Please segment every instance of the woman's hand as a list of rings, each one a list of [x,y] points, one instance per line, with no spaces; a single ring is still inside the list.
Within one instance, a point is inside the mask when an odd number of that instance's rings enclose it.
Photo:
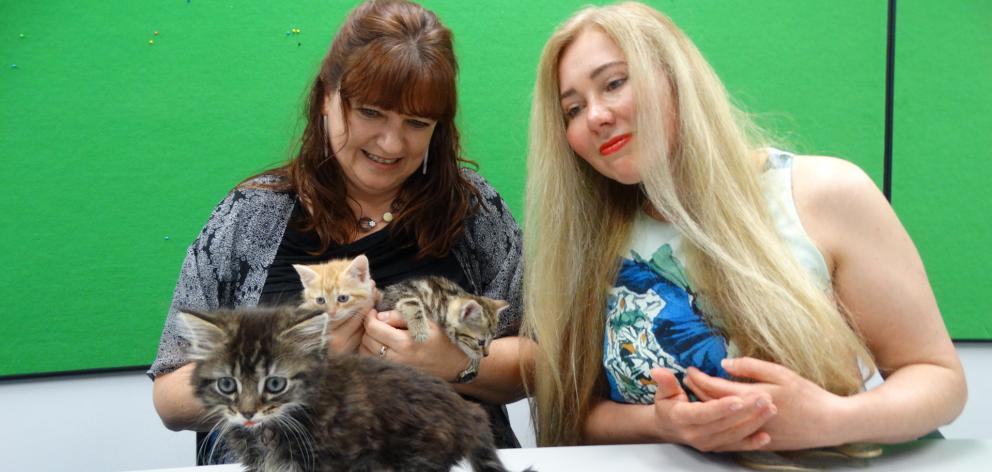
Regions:
[[[379,313],[373,310],[364,319],[364,333],[359,350],[360,354],[380,356],[386,359],[420,369],[447,381],[453,381],[468,364],[468,356],[453,344],[434,322],[428,320],[429,330],[427,339],[424,343],[415,342],[410,336],[406,328],[406,322],[398,311],[388,311]],[[382,351],[384,345],[386,350]]]
[[[651,370],[652,379],[659,385],[655,396],[654,411],[659,435],[667,441],[686,444],[701,451],[729,451],[756,450],[768,444],[772,439],[764,427],[770,419],[776,416],[777,408],[772,402],[769,394],[755,389],[736,395],[725,395],[702,402],[691,402],[671,371],[661,368]]]
[[[329,352],[337,354],[345,354],[357,352],[362,340],[364,333],[364,316],[356,314],[340,320],[332,321],[327,325],[327,339]],[[373,309],[371,313],[376,313]]]
[[[732,375],[738,378],[752,380],[756,383],[737,382],[710,376],[694,368],[689,368],[685,383],[701,400],[708,401],[759,393],[769,395],[780,413],[765,424],[763,430],[770,435],[771,441],[762,448],[766,450],[786,450],[835,445],[846,442],[832,434],[845,424],[843,410],[844,397],[830,393],[785,367],[775,363],[746,357],[734,359],[724,359],[722,366]]]

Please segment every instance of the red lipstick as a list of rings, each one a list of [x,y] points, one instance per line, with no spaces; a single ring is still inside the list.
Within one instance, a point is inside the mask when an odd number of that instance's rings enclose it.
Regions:
[[[599,151],[602,156],[607,156],[617,152],[620,150],[631,140],[632,136],[630,132],[613,138],[601,145]]]

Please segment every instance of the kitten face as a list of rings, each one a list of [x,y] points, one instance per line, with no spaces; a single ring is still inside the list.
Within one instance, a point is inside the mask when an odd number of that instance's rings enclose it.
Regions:
[[[303,406],[310,393],[310,379],[303,373],[314,370],[312,366],[323,358],[324,334],[328,318],[324,313],[281,308],[241,312],[225,311],[208,314],[186,312],[179,315],[190,329],[188,335],[196,352],[197,365],[192,378],[196,395],[212,415],[225,419],[230,426],[252,429],[276,421],[294,408]]]
[[[470,295],[456,298],[448,306],[446,315],[448,335],[450,339],[457,339],[458,346],[471,358],[480,358],[489,354],[489,346],[497,329],[500,313],[508,306],[507,302],[486,297]]]
[[[300,276],[303,287],[303,302],[299,307],[307,309],[322,310],[327,313],[332,321],[343,319],[356,314],[365,314],[374,306],[377,296],[374,282],[370,276],[368,259],[362,254],[352,260],[337,259],[314,265],[293,265]]]

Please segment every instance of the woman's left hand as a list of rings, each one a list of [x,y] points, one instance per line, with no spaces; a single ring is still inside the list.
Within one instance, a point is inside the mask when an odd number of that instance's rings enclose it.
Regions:
[[[844,440],[834,435],[844,423],[842,412],[845,398],[829,392],[785,367],[775,363],[746,357],[724,360],[722,365],[733,377],[753,380],[754,383],[738,382],[708,375],[693,367],[688,368],[685,384],[703,401],[734,395],[742,397],[746,394],[757,391],[769,393],[779,413],[767,422],[762,429],[771,436],[771,442],[761,448],[765,450],[790,450],[841,444]]]
[[[468,356],[453,344],[434,322],[428,320],[429,328],[427,340],[422,343],[414,341],[407,330],[406,322],[398,311],[377,312],[373,309],[365,318],[365,331],[359,350],[360,354],[383,358],[417,368],[447,381],[452,381],[468,364]]]

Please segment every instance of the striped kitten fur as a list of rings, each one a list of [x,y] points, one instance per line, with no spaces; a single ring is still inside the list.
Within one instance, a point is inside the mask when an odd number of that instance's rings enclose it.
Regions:
[[[470,294],[446,278],[437,276],[426,276],[403,281],[383,289],[382,298],[376,305],[377,311],[398,310],[405,318],[410,335],[415,341],[422,342],[426,341],[428,334],[428,319],[436,323],[453,343],[457,345],[470,359],[478,359],[488,355],[489,346],[497,331],[500,312],[508,306],[507,302]]]
[[[284,306],[203,312],[183,311],[179,316],[187,328],[186,338],[191,342],[189,356],[197,363],[191,378],[195,397],[205,406],[208,414],[219,419],[214,429],[220,432],[220,440],[249,471],[448,471],[464,457],[477,472],[499,472],[505,470],[496,453],[487,413],[479,406],[460,397],[446,382],[411,368],[368,356],[328,354],[325,331],[330,315],[321,311]]]

